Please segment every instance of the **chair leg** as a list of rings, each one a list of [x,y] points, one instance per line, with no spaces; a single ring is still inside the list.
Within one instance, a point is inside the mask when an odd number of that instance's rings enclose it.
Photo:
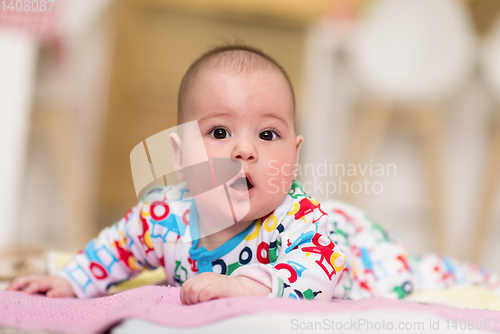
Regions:
[[[359,116],[352,141],[351,149],[347,153],[346,164],[353,164],[356,166],[368,162],[370,156],[373,157],[378,153],[381,145],[386,137],[391,114],[392,108],[389,104],[378,101],[366,101],[362,106],[361,112]],[[359,182],[361,175],[347,176],[349,187],[348,193],[341,193],[343,200],[350,203],[355,204],[356,200],[356,195],[351,190],[351,185],[355,182]]]
[[[500,176],[500,124],[498,124],[495,130],[493,140],[488,157],[488,162],[486,163],[482,188],[482,192],[479,198],[478,206],[479,210],[477,220],[472,226],[474,229],[471,233],[473,237],[469,251],[468,259],[477,262],[484,250],[485,242],[487,239],[487,235],[491,227],[491,221],[494,210],[495,197]]]
[[[435,237],[434,241],[436,251],[441,252],[445,252],[446,223],[445,217],[444,182],[444,170],[443,157],[444,151],[443,138],[444,126],[442,120],[441,110],[435,107],[426,107],[419,110],[415,113],[418,128],[422,141],[421,147],[424,158],[424,165],[427,173],[429,197],[432,213]]]

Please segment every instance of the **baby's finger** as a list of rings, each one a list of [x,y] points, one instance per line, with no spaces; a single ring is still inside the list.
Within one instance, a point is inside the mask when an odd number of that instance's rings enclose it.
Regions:
[[[211,281],[207,279],[199,279],[191,284],[188,288],[187,294],[187,298],[189,302],[189,304],[195,304],[200,302],[200,295],[207,287],[207,286],[211,285]]]
[[[184,292],[183,295],[183,300],[185,305],[190,305],[196,303],[198,290],[197,291],[196,285],[198,284],[189,284],[191,285],[187,285],[184,289],[184,284],[183,287]]]
[[[219,298],[224,296],[225,290],[224,292],[225,288],[221,285],[215,284],[211,284],[207,286],[199,293],[198,298],[198,302],[202,303],[210,300]]]
[[[188,305],[192,304],[190,302],[188,285],[185,284],[187,283],[184,283],[181,288],[181,294],[180,292],[181,301],[184,305]]]
[[[63,297],[63,292],[59,289],[55,288],[55,289],[48,290],[46,293],[46,297],[51,298],[59,298]]]
[[[179,297],[180,296],[181,303],[185,305],[186,304],[184,300],[184,292],[182,288],[181,289]]]
[[[66,289],[62,288],[55,288],[48,290],[46,293],[46,297],[53,298],[59,298],[72,297],[73,295],[73,294],[68,292]]]
[[[181,302],[185,305],[190,305],[190,302],[189,293],[191,285],[196,281],[196,276],[191,278],[190,278],[183,283],[181,287],[180,298],[181,298]]]
[[[40,281],[35,281],[31,283],[30,283],[26,289],[23,291],[27,294],[32,294],[38,292],[45,292],[50,289],[50,285],[46,282]]]
[[[10,283],[6,290],[7,291],[16,291],[21,290],[26,286],[32,282],[36,277],[37,276],[23,276],[15,279]]]

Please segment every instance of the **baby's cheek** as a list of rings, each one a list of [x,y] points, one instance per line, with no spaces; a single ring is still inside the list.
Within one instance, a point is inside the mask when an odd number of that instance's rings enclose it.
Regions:
[[[292,164],[286,163],[284,163],[281,169],[284,180],[285,179],[290,181],[291,184],[291,182],[295,178],[295,174],[296,166]]]
[[[265,187],[272,193],[288,193],[289,188],[292,182],[295,177],[293,173],[295,168],[287,164],[274,164],[271,168],[267,168],[264,172]],[[279,191],[277,190],[279,186]]]

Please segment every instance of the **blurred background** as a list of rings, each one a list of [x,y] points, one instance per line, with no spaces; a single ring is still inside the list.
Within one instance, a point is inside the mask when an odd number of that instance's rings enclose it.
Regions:
[[[176,125],[177,90],[183,75],[192,61],[209,48],[221,43],[243,42],[261,49],[276,59],[287,71],[296,90],[298,132],[306,137],[300,153],[300,164],[315,166],[298,177],[311,195],[319,199],[339,199],[359,206],[381,225],[397,233],[416,252],[438,251],[500,271],[500,185],[500,105],[500,0],[240,0],[120,0],[68,0],[15,2],[7,1],[0,8],[0,254],[54,250],[76,251],[105,227],[120,219],[137,202],[130,167],[131,148],[150,136]],[[325,165],[326,174],[317,166]]]

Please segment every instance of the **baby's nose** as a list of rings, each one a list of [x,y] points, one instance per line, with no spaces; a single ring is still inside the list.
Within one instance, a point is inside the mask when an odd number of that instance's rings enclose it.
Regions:
[[[240,154],[235,157],[236,159],[253,160],[254,158],[254,156],[249,154]]]
[[[233,153],[233,159],[250,160],[255,160],[257,157],[257,153],[254,147],[251,143],[247,142],[243,142],[238,145],[235,149]]]

